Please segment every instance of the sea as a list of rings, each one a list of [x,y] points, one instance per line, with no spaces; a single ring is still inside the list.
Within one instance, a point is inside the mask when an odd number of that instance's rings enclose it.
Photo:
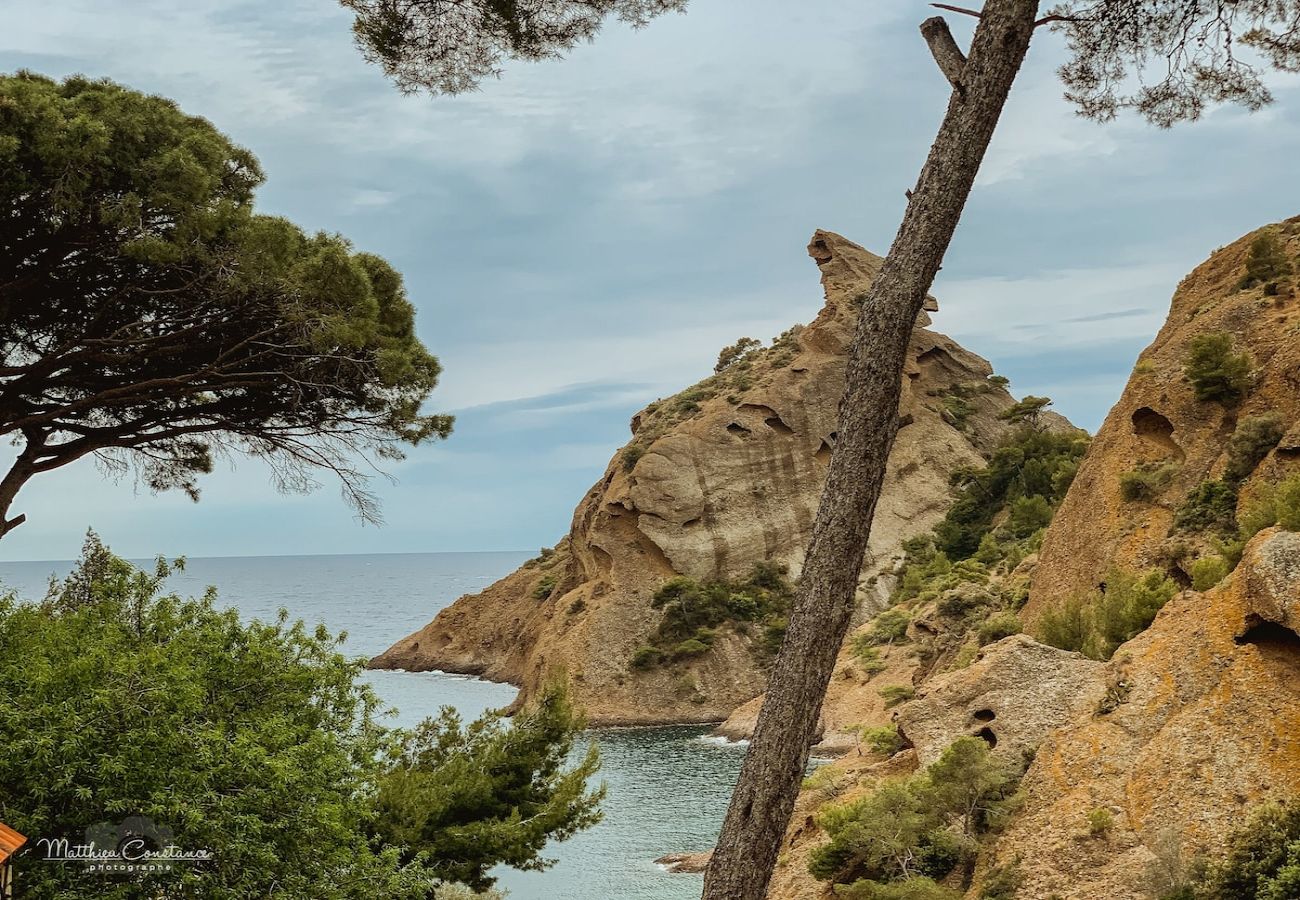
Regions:
[[[607,786],[603,821],[564,842],[552,842],[542,854],[555,863],[542,872],[523,872],[503,867],[493,873],[512,900],[684,900],[701,896],[702,875],[670,874],[653,861],[666,853],[705,850],[714,844],[743,756],[743,746],[710,737],[706,727],[594,729],[583,737],[598,744],[604,761],[597,779]],[[190,558],[167,588],[184,596],[199,596],[209,585],[218,588],[218,604],[237,609],[245,619],[272,620],[283,607],[291,617],[347,634],[343,652],[368,659],[423,625],[460,595],[479,591],[514,569],[531,554],[516,552]],[[393,712],[390,721],[394,726],[411,726],[449,704],[468,718],[507,705],[515,697],[515,688],[470,677],[433,672],[373,671],[364,676]],[[0,562],[0,586],[32,599],[43,596],[51,576],[63,577],[72,562]]]

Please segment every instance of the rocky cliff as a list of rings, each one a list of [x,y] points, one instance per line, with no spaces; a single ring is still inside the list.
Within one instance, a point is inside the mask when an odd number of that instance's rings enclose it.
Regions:
[[[1154,569],[1166,573],[1181,586],[1147,628],[1102,662],[1015,635],[984,646],[971,662],[913,667],[915,698],[888,713],[871,712],[861,722],[896,729],[899,752],[857,752],[833,764],[803,792],[769,897],[784,900],[831,897],[830,887],[807,874],[808,853],[828,839],[816,823],[820,809],[873,791],[883,779],[917,771],[962,735],[976,735],[1006,759],[1033,758],[1021,781],[1024,802],[1003,833],[986,841],[967,898],[980,898],[991,874],[1016,872],[1020,898],[1136,900],[1164,895],[1185,881],[1192,859],[1213,858],[1254,807],[1264,800],[1300,798],[1300,534],[1268,523],[1298,527],[1300,498],[1276,489],[1300,472],[1300,319],[1292,271],[1300,258],[1300,221],[1294,220],[1253,233],[1217,252],[1179,285],[1167,323],[1139,360],[1128,386],[1091,445],[1043,540],[1040,556],[1027,558],[1015,569],[1031,586],[1024,617],[1031,624],[1083,595],[1102,596],[1115,573]],[[942,596],[912,609],[911,644],[890,648],[890,666],[925,634],[940,635]]]
[[[375,667],[472,673],[522,686],[524,698],[548,678],[564,674],[596,725],[719,721],[764,690],[766,661],[759,636],[744,627],[719,629],[707,651],[667,665],[639,669],[629,663],[664,615],[651,604],[655,590],[677,574],[703,580],[743,578],[760,560],[779,563],[797,577],[835,437],[837,405],[843,383],[844,357],[862,297],[882,260],[838,235],[819,230],[807,249],[821,273],[825,304],[812,324],[791,329],[766,348],[739,352],[731,366],[680,394],[652,404],[632,418],[632,438],[578,505],[569,534],[553,553],[530,563],[480,594],[463,597],[418,632],[403,639],[372,662]],[[949,477],[959,468],[980,464],[1008,427],[997,416],[1014,402],[987,362],[927,327],[930,318],[923,312],[912,339],[901,405],[902,423],[876,516],[860,596],[864,617],[877,610],[889,593],[889,576],[904,540],[927,531],[942,517],[950,501]]]

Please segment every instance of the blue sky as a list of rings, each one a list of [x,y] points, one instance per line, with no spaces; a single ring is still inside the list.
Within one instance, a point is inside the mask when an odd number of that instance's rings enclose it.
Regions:
[[[279,496],[258,464],[243,462],[208,477],[200,504],[105,479],[89,460],[32,482],[14,507],[30,519],[0,543],[1,559],[66,559],[92,524],[121,553],[136,556],[522,549],[552,543],[567,530],[573,508],[627,434],[627,421],[639,406],[708,374],[719,347],[742,335],[769,337],[815,314],[821,300],[816,271],[803,249],[814,228],[829,228],[884,253],[946,102],[946,87],[915,30],[929,7],[909,0],[858,3],[703,0],[638,32],[616,25],[563,61],[514,66],[477,94],[455,98],[402,97],[354,50],[347,13],[329,0],[134,0],[8,0],[0,33],[0,68],[103,76],[175,99],[257,153],[269,175],[258,204],[310,228],[342,232],[360,248],[387,256],[405,275],[424,339],[447,369],[432,406],[459,415],[454,437],[389,468],[395,482],[377,481],[388,524],[362,528],[329,485],[308,496]],[[1132,119],[1102,126],[1074,118],[1052,73],[1061,55],[1054,35],[1038,36],[934,292],[942,304],[935,326],[991,360],[1018,393],[1048,394],[1077,423],[1094,430],[1120,391],[1135,357],[1161,324],[1176,282],[1208,253],[1256,226],[1300,212],[1294,161],[1300,138],[1300,94],[1295,79],[1274,79],[1278,103],[1258,115],[1220,109],[1196,125],[1161,132]]]

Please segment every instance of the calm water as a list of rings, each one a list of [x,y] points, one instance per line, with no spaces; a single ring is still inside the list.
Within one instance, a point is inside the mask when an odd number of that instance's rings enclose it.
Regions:
[[[652,862],[663,853],[707,849],[715,839],[742,756],[740,748],[709,741],[701,728],[604,729],[591,734],[601,747],[604,763],[600,776],[608,786],[604,821],[589,831],[548,848],[545,855],[559,862],[545,873],[525,873],[504,869],[497,873],[513,900],[685,900],[700,896],[701,876],[666,874]],[[527,553],[466,553],[226,558],[195,558],[170,583],[177,593],[199,595],[209,584],[219,587],[219,603],[237,608],[246,618],[272,618],[282,606],[291,616],[349,633],[344,651],[369,658],[422,625],[461,594],[478,591],[521,564]],[[373,672],[366,676],[386,702],[398,711],[392,722],[408,726],[448,704],[470,717],[511,702],[516,692],[510,686],[439,673]],[[43,562],[0,563],[0,583],[28,597],[42,596],[50,574],[64,575],[70,564]]]

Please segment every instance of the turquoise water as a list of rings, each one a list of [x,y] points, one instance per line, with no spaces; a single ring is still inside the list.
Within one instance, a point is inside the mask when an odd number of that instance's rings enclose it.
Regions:
[[[743,753],[741,748],[707,739],[707,728],[600,729],[589,734],[601,747],[604,763],[600,777],[608,787],[604,821],[588,831],[546,849],[545,855],[558,862],[545,872],[495,872],[513,900],[686,900],[699,897],[702,880],[698,875],[669,875],[652,862],[665,853],[708,849],[716,837]],[[344,652],[369,657],[421,626],[460,595],[477,591],[516,568],[528,553],[451,553],[191,559],[170,584],[180,594],[200,594],[209,584],[219,587],[219,603],[238,609],[244,617],[269,619],[283,606],[294,617],[349,633]],[[383,699],[397,710],[393,723],[411,725],[445,705],[452,705],[469,718],[509,703],[516,693],[512,687],[441,673],[370,672],[365,675]],[[55,562],[0,562],[0,583],[26,597],[42,596],[49,576],[65,574],[70,564]]]

